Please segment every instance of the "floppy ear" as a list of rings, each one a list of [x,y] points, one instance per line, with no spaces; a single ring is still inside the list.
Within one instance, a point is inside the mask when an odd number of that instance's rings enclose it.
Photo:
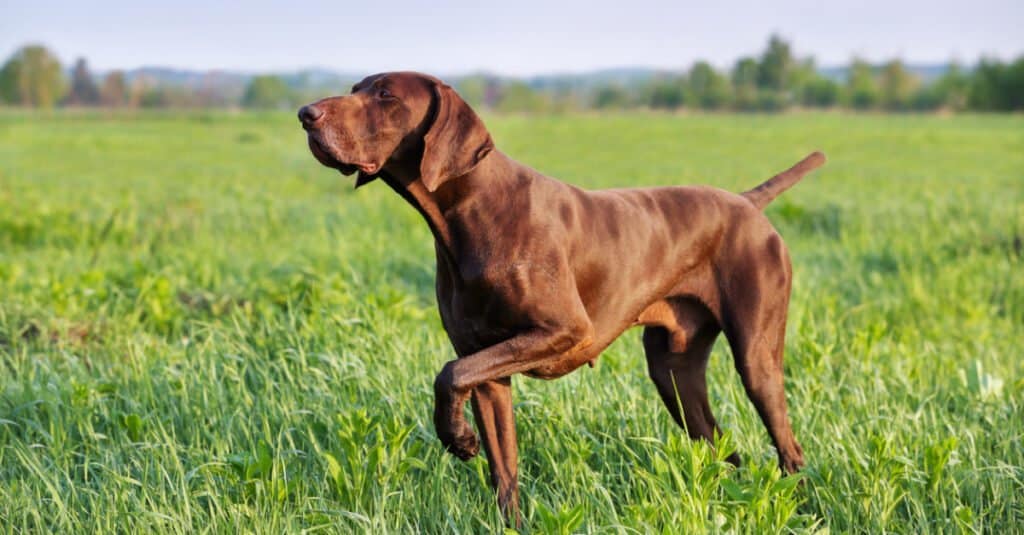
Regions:
[[[360,170],[358,173],[356,182],[354,188],[356,189],[367,184],[372,181],[376,179],[380,175],[370,175]]]
[[[428,191],[434,192],[448,179],[464,175],[473,169],[494,147],[493,142],[483,123],[475,113],[451,87],[442,83],[433,85],[436,110],[434,122],[424,137],[424,149],[420,167],[421,179]]]

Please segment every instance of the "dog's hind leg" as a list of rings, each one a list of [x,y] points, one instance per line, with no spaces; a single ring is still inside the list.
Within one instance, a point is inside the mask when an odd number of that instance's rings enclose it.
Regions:
[[[787,311],[791,285],[789,262],[784,247],[777,238],[768,240],[769,254],[756,265],[735,267],[736,271],[745,275],[735,278],[744,284],[731,286],[731,292],[723,292],[726,302],[723,307],[723,329],[733,352],[736,369],[741,377],[748,396],[757,410],[777,449],[780,468],[789,474],[799,470],[804,464],[803,452],[793,433],[788,415],[783,376],[783,353]]]
[[[491,482],[497,493],[499,505],[506,519],[516,527],[520,526],[517,463],[517,446],[516,433],[511,395],[511,379],[507,377],[493,381],[488,381],[474,388],[472,398],[474,417],[486,454],[491,475]]]
[[[719,326],[708,310],[696,304],[680,306],[673,307],[677,319],[682,321],[668,322],[669,326],[649,326],[644,329],[643,340],[649,373],[666,407],[678,425],[686,429],[692,439],[704,439],[713,444],[715,432],[719,430],[708,401],[706,378],[706,368],[712,346],[720,331]],[[727,459],[735,465],[739,465],[739,456],[735,452]]]
[[[769,323],[770,334],[756,329],[741,327],[734,331],[727,329],[726,334],[734,353],[735,365],[741,377],[748,396],[754,405],[770,435],[777,450],[780,468],[789,474],[798,471],[804,464],[803,452],[795,437],[788,417],[783,380],[782,354],[785,323],[784,319]]]

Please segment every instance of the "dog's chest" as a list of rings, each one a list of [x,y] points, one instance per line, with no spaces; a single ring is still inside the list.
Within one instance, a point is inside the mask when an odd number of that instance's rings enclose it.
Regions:
[[[510,338],[530,324],[524,305],[527,293],[537,275],[535,267],[526,262],[511,262],[497,261],[488,263],[477,261],[466,261],[455,271],[445,262],[438,262],[438,304],[446,330],[459,351],[474,351]]]

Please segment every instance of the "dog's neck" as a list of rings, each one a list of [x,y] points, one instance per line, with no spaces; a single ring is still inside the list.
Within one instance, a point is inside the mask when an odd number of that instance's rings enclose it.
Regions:
[[[518,164],[499,151],[494,150],[485,157],[467,174],[447,180],[435,192],[430,192],[420,179],[418,167],[402,166],[387,166],[380,176],[385,183],[416,209],[425,219],[439,246],[439,250],[454,264],[456,248],[451,230],[453,219],[459,217],[459,211],[454,209],[464,202],[473,200],[487,188],[498,188],[502,186],[494,182],[506,179],[513,179],[521,174],[515,171]]]

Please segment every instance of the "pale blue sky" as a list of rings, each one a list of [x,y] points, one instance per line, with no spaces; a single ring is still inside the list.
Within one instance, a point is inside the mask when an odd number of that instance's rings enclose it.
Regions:
[[[460,1],[240,1],[228,3],[188,0],[172,2],[0,0],[0,61],[26,42],[42,42],[53,48],[65,63],[84,55],[96,69],[129,68],[145,65],[259,71],[289,70],[314,66],[354,72],[412,69],[448,74],[479,70],[512,75],[584,71],[603,67],[641,66],[679,69],[701,58],[726,67],[738,57],[760,52],[769,34],[776,31],[792,42],[799,55],[814,54],[822,65],[845,64],[855,53],[875,62],[897,56],[913,62],[940,62],[953,58],[972,63],[981,53],[1008,59],[1024,52],[1024,0],[928,1],[851,0],[842,2],[787,0],[728,2],[679,2],[640,0],[548,2],[525,0],[495,4]]]

